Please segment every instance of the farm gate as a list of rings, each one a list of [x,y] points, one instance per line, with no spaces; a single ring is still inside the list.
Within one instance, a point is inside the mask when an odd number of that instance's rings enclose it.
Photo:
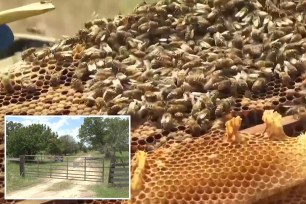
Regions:
[[[104,182],[104,157],[87,157],[65,156],[39,155],[24,155],[20,157],[20,175],[23,176],[44,177],[49,178],[67,179],[72,180],[78,180],[100,182]]]

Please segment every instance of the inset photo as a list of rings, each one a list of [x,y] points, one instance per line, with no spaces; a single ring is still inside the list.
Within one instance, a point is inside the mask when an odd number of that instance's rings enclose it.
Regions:
[[[5,199],[12,199],[17,200],[34,199],[67,199],[71,200],[76,199],[130,199],[130,116],[5,116]]]

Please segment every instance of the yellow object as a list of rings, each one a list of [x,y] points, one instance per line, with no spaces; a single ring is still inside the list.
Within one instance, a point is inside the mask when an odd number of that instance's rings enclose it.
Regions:
[[[240,142],[241,140],[240,136],[239,135],[239,129],[241,125],[242,120],[240,116],[238,116],[231,119],[225,123],[226,129],[225,140],[229,142]]]
[[[147,153],[143,151],[140,151],[135,154],[136,160],[136,168],[133,175],[131,189],[132,193],[134,193],[140,190],[142,186],[142,178],[141,178],[145,167],[147,155]]]
[[[0,12],[0,25],[3,24],[12,22],[18,20],[42,14],[55,9],[55,6],[51,3],[42,3],[38,2],[40,3],[34,3],[8,10]]]
[[[281,140],[286,138],[287,136],[284,132],[283,127],[281,121],[282,121],[282,117],[279,113],[272,110],[265,110],[263,114],[262,119],[266,125],[266,127],[265,132],[266,132],[270,139],[277,140]]]

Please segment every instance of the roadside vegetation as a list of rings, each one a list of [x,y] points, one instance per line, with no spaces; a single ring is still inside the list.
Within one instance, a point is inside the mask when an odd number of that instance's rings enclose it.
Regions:
[[[41,183],[41,178],[25,177],[24,178],[20,176],[19,175],[19,164],[17,163],[7,162],[6,165],[6,189],[7,193],[8,193],[25,188],[26,187],[30,187],[35,185]]]

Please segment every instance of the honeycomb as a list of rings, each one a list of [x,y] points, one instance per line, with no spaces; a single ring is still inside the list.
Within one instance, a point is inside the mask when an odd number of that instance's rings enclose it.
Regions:
[[[221,203],[284,202],[296,203],[305,201],[302,194],[305,184],[305,163],[304,136],[300,136],[306,129],[306,120],[282,127],[280,120],[292,107],[299,115],[305,106],[306,87],[305,74],[306,67],[305,60],[305,1],[288,2],[275,0],[262,0],[254,1],[232,0],[228,1],[218,0],[164,0],[150,5],[142,2],[130,15],[124,16],[119,15],[112,19],[96,19],[85,23],[85,27],[74,36],[62,39],[53,46],[37,50],[33,49],[26,50],[22,55],[23,60],[15,65],[0,69],[0,143],[3,144],[3,134],[4,115],[92,115],[100,114],[118,115],[131,115],[132,123],[131,153],[137,174],[139,178],[130,203]],[[263,119],[267,129],[250,134],[239,130],[261,124]],[[138,159],[141,152],[147,152],[144,168],[137,170]],[[121,201],[65,201],[69,203],[121,203]],[[3,192],[4,182],[1,174],[1,203],[13,203],[17,201],[5,201]],[[1,172],[4,172],[3,160],[4,148],[2,144],[0,148],[1,158]],[[50,201],[50,203],[60,203],[64,201]]]

